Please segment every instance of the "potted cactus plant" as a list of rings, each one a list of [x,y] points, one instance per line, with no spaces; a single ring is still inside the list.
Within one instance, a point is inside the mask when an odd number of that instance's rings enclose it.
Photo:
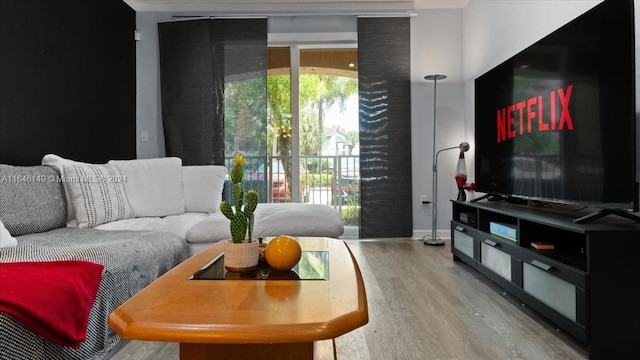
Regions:
[[[256,269],[259,258],[259,242],[252,240],[253,222],[253,215],[258,203],[258,193],[254,190],[244,191],[242,182],[243,178],[245,158],[241,155],[235,155],[234,160],[234,164],[230,172],[230,176],[232,183],[232,187],[234,204],[233,205],[223,200],[220,205],[221,212],[230,220],[230,231],[233,238],[225,242],[224,259],[225,268],[229,271],[241,272]]]

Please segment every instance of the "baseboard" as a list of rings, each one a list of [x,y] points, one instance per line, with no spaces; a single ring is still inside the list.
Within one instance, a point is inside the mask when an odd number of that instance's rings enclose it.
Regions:
[[[413,230],[413,234],[412,239],[418,240],[422,240],[425,237],[429,237],[433,234],[431,230]],[[436,233],[437,237],[442,238],[440,239],[450,240],[450,236],[451,236],[450,230],[437,230]]]

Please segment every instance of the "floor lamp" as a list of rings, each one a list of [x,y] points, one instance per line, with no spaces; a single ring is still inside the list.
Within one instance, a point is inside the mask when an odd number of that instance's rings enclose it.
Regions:
[[[430,238],[427,234],[423,238],[423,242],[428,245],[444,245],[444,240],[438,237],[436,232],[437,228],[437,162],[438,156],[442,151],[455,149],[457,148],[464,152],[466,152],[469,148],[469,144],[465,142],[461,143],[459,146],[442,149],[436,152],[436,111],[437,89],[437,81],[446,79],[447,75],[437,74],[429,75],[424,77],[425,80],[434,81],[433,119],[433,146],[432,150],[433,158],[433,178],[432,182],[433,186],[432,193],[432,232]]]

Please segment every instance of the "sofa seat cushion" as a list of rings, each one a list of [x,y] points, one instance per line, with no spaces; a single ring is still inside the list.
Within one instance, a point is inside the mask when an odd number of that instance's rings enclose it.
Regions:
[[[52,261],[61,260],[84,260],[104,265],[101,283],[90,313],[86,339],[78,349],[58,346],[24,327],[21,323],[8,314],[0,313],[0,348],[3,354],[15,354],[15,358],[35,360],[63,359],[68,360],[102,359],[108,357],[110,350],[117,346],[121,337],[107,325],[107,318],[118,306],[148,285],[157,278],[189,257],[189,245],[174,234],[154,231],[99,231],[92,229],[86,229],[65,227],[41,233],[19,236],[17,247],[0,250],[0,262]]]
[[[209,213],[197,212],[189,212],[178,215],[173,215],[162,217],[146,217],[121,220],[103,224],[96,226],[95,229],[104,230],[153,230],[173,233],[183,239],[186,239],[187,231],[199,222],[208,217]]]
[[[327,205],[291,203],[259,203],[254,213],[254,223],[253,238],[283,235],[298,236],[320,236],[337,238],[343,234],[344,230],[341,217],[335,209]],[[186,239],[190,243],[199,243],[212,242],[231,238],[229,227],[229,220],[219,212],[210,215],[192,227],[187,233]]]
[[[58,173],[54,168],[47,166],[16,166],[0,164],[0,218],[8,231],[13,236],[41,232],[65,226],[67,217],[66,202],[62,183],[58,181]]]

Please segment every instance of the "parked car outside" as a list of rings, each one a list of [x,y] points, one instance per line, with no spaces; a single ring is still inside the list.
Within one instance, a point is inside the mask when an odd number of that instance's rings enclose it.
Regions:
[[[273,173],[272,176],[272,202],[287,202],[291,200],[287,187],[286,174],[282,173]]]
[[[290,192],[288,190],[289,187],[287,181],[284,165],[280,159],[272,159],[271,176],[271,190],[272,202],[288,202],[292,201]],[[251,175],[253,178],[262,180],[266,178],[263,164],[257,169],[256,173]],[[300,186],[300,198],[302,202],[308,201],[308,188],[305,186]],[[300,173],[302,177],[306,173],[301,166]]]

